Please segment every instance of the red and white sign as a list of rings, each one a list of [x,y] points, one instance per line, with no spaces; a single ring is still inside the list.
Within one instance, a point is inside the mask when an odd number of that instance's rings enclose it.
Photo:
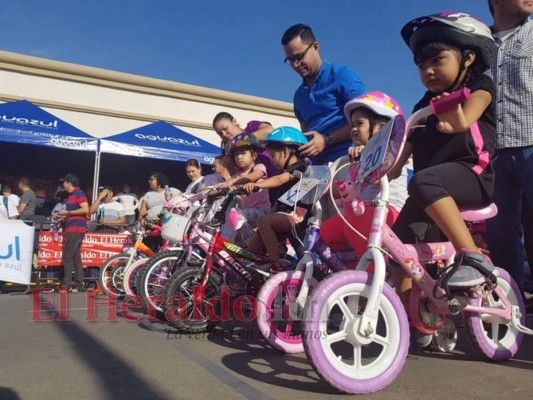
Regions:
[[[109,257],[123,252],[124,247],[133,247],[134,240],[131,234],[112,234],[86,233],[83,240],[81,250],[82,262],[84,267],[100,267]],[[60,233],[56,239],[52,232],[41,232],[39,236],[38,259],[38,266],[44,267],[53,266],[62,266],[61,260],[64,238]]]

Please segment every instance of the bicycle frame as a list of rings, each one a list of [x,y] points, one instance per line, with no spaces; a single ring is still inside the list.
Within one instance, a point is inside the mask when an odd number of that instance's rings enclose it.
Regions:
[[[313,276],[315,260],[316,255],[327,265],[330,270],[336,272],[345,269],[345,266],[333,251],[329,251],[325,254],[316,251],[316,245],[321,241],[319,234],[321,222],[322,208],[318,201],[313,208],[313,213],[314,217],[310,218],[305,235],[305,249],[304,254],[296,266],[296,270],[300,271],[304,271],[304,276],[302,280],[302,285],[296,299],[291,305],[289,309],[290,317],[295,320],[301,320],[303,312],[307,299],[310,287],[309,282]]]
[[[440,287],[436,287],[436,282],[426,271],[423,264],[440,260],[444,260],[449,266],[455,255],[455,251],[450,242],[414,244],[404,244],[386,223],[386,217],[388,212],[389,188],[389,182],[386,174],[379,179],[381,193],[377,199],[367,249],[355,269],[365,271],[371,262],[374,262],[374,273],[369,297],[358,328],[358,334],[367,338],[375,334],[378,320],[379,304],[385,281],[386,269],[382,246],[384,245],[393,258],[412,279],[415,284],[429,300],[427,309],[434,314],[456,314],[461,311],[490,315],[512,322],[517,329],[528,334],[533,334],[533,331],[520,324],[520,311],[518,306],[513,306],[499,286],[495,286],[492,290],[501,300],[504,306],[502,309],[471,305],[457,298],[446,300],[444,290]],[[432,114],[435,110],[428,106],[412,115],[408,120],[406,131],[418,121]],[[452,306],[453,300],[459,300],[460,310],[456,308],[457,302]]]
[[[200,284],[195,287],[195,292],[194,296],[195,300],[201,301],[203,297],[214,263],[218,265],[222,271],[227,270],[232,270],[249,283],[255,290],[259,289],[263,282],[254,276],[254,272],[265,277],[271,276],[270,274],[239,261],[244,260],[250,263],[267,265],[271,265],[271,261],[268,257],[251,252],[235,244],[228,241],[220,236],[220,226],[218,226],[213,234],[208,232],[198,225],[194,225],[193,232],[196,237],[194,241],[189,244],[196,246],[203,250],[206,254],[206,261]]]

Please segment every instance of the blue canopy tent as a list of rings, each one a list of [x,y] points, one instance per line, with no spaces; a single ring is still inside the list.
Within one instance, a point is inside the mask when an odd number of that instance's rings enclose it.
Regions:
[[[0,141],[15,143],[62,148],[70,150],[92,151],[96,153],[98,139],[93,137],[26,100],[22,100],[0,104]]]
[[[0,142],[28,145],[67,150],[75,150],[87,152],[94,152],[97,158],[98,144],[98,139],[86,133],[26,100],[0,103]],[[10,154],[11,163],[20,161],[16,154]],[[41,161],[31,152],[27,152],[33,156],[32,161]],[[69,165],[68,169],[61,173],[74,172]],[[90,165],[95,168],[97,163],[96,159]],[[47,169],[48,165],[43,165],[39,168]]]
[[[158,121],[153,123],[122,133],[111,136],[101,139],[100,148],[100,154],[107,153],[155,159],[177,161],[184,162],[193,158],[204,164],[212,164],[215,157],[221,154],[219,148],[180,129],[164,121]]]

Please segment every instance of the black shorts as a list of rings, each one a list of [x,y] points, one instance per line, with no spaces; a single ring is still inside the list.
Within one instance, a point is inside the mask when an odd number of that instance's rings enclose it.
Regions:
[[[447,239],[424,211],[426,207],[441,199],[449,196],[454,199],[459,209],[463,210],[481,208],[490,204],[491,200],[476,175],[465,166],[458,163],[446,163],[424,169],[415,174],[408,185],[409,196],[399,215],[392,229],[402,242],[407,243],[448,241]]]

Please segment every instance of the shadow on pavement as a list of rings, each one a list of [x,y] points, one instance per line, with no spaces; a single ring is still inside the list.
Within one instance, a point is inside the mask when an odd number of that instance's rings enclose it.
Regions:
[[[20,400],[20,398],[16,392],[10,388],[0,387],[0,399],[5,400]]]
[[[338,393],[316,375],[304,354],[300,355],[283,354],[272,348],[265,342],[254,322],[235,326],[228,323],[216,328],[206,336],[209,341],[236,350],[236,351],[222,357],[221,361],[224,366],[237,374],[265,383],[281,387],[289,387],[293,390],[305,392],[328,394],[334,394]]]
[[[73,348],[78,354],[85,364],[93,370],[98,376],[100,385],[108,394],[107,398],[115,399],[124,398],[138,399],[165,400],[170,398],[160,393],[145,380],[134,371],[118,354],[80,328],[77,323],[73,321],[56,323],[56,325],[59,331],[73,344]],[[51,312],[48,314],[55,314],[55,319],[59,318],[58,312]],[[6,399],[2,395],[0,390],[0,399]]]
[[[427,357],[441,359],[448,359],[456,361],[479,362],[490,362],[483,356],[477,353],[467,337],[467,333],[463,327],[457,328],[458,338],[456,348],[450,353],[443,353],[438,351],[426,350],[421,350],[411,343],[409,354],[409,359],[415,359],[418,357]],[[496,362],[497,365],[510,368],[515,368],[527,370],[533,370],[533,364],[531,361],[533,358],[533,337],[524,334],[524,339],[518,352],[515,357],[507,361]],[[526,325],[531,329],[532,321],[529,317]]]

